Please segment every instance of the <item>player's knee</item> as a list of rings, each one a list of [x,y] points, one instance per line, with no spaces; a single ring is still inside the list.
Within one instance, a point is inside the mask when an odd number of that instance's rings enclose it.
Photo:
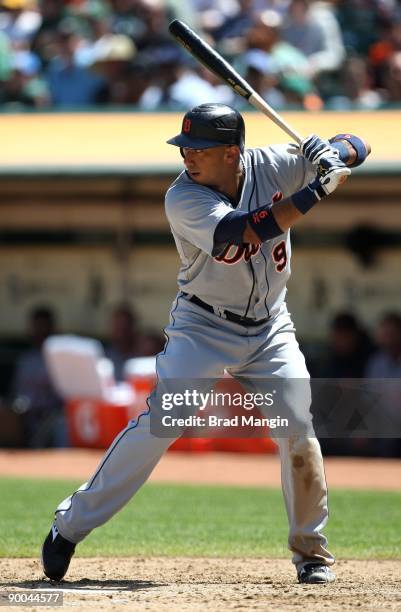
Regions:
[[[313,453],[314,454],[321,454],[319,442],[316,437],[312,436],[308,437],[300,436],[294,436],[290,437],[288,441],[290,453],[292,457],[298,456],[302,456]]]

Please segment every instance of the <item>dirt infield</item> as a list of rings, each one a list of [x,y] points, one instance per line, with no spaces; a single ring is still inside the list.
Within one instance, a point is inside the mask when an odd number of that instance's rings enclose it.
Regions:
[[[151,476],[150,480],[156,482],[219,484],[246,486],[280,486],[280,463],[277,455],[253,455],[238,453],[195,453],[169,452],[162,459]],[[103,451],[79,449],[31,451],[0,451],[0,476],[67,478],[82,480],[88,479],[103,456]],[[388,490],[401,490],[401,460],[381,459],[340,458],[330,457],[325,460],[326,477],[329,487]]]
[[[327,609],[331,612],[358,610],[369,611],[401,610],[401,561],[343,561],[336,568],[338,579],[334,584],[309,586],[296,584],[294,571],[289,560],[168,558],[90,559],[73,558],[67,580],[55,587],[43,579],[38,560],[25,559],[0,560],[1,577],[0,590],[43,589],[61,589],[64,595],[64,606],[78,608],[82,610],[102,610],[108,611],[129,609],[138,612],[189,612],[233,610],[237,612],[267,610],[317,612]]]

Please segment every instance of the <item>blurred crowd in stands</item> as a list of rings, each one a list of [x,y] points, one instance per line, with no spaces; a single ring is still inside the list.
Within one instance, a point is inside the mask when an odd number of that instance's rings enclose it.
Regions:
[[[399,392],[401,376],[401,314],[397,312],[386,312],[380,317],[371,335],[353,313],[344,311],[337,313],[331,322],[326,341],[317,352],[308,351],[307,347],[303,347],[311,377],[317,379],[338,379],[341,385],[353,378],[355,382],[372,380],[372,391],[376,393],[379,382],[387,378],[388,384],[383,382],[377,394],[381,401],[380,412],[395,423],[400,423],[401,399]],[[52,308],[42,306],[33,309],[28,316],[29,348],[21,352],[14,365],[14,370],[7,396],[4,400],[2,417],[3,429],[0,433],[0,445],[23,446],[35,448],[68,446],[67,428],[63,401],[53,387],[43,352],[43,342],[51,335],[58,332]],[[153,356],[162,350],[164,345],[164,336],[160,333],[143,329],[134,310],[127,303],[115,306],[110,315],[108,337],[104,343],[105,355],[113,362],[115,379],[119,382],[124,380],[124,364],[133,357]],[[322,437],[320,441],[324,454],[393,457],[401,457],[401,437],[357,437],[351,433],[346,437],[338,436]],[[19,437],[5,439],[7,419],[14,418]],[[391,396],[395,388],[397,397]],[[398,435],[396,424],[394,434]],[[386,395],[388,388],[390,401]]]
[[[19,111],[23,110],[121,108],[143,111],[182,110],[204,102],[220,101],[246,110],[247,103],[184,52],[168,35],[168,23],[177,17],[191,25],[225,56],[264,98],[275,108],[334,109],[376,109],[401,103],[401,0],[0,0],[0,110]],[[63,402],[52,387],[42,352],[43,340],[58,331],[54,314],[49,307],[37,307],[28,315],[30,348],[18,357],[5,402],[23,424],[21,444],[30,447],[63,446],[67,444]],[[383,314],[371,336],[352,313],[344,312],[336,315],[331,324],[327,342],[319,354],[305,352],[311,376],[322,378],[401,379],[401,315],[396,312]],[[128,305],[119,305],[111,314],[105,354],[113,362],[116,380],[122,380],[125,361],[132,357],[154,355],[163,348],[163,334],[143,330],[134,311]],[[400,439],[321,440],[325,453],[401,456]]]
[[[401,379],[401,314],[395,311],[386,312],[379,319],[371,336],[354,314],[344,311],[335,315],[331,322],[326,343],[317,358],[306,354],[307,364],[312,378],[337,379],[344,381],[346,386],[348,379],[372,381],[372,386],[365,387],[378,404],[379,412],[384,418],[394,423],[394,436],[399,428],[401,412],[400,384],[396,381]],[[320,440],[323,454],[395,457],[401,457],[401,438],[388,438],[327,437]],[[362,399],[361,394],[356,394],[356,403]],[[363,405],[360,414],[363,421]],[[381,379],[387,379],[388,383],[384,383]],[[349,414],[349,422],[353,415]],[[395,390],[397,397],[393,397]]]
[[[242,100],[204,68],[200,66],[172,40],[168,33],[168,23],[176,17],[192,26],[226,57],[266,100],[277,108],[334,109],[373,109],[401,103],[401,0],[47,0],[0,0],[0,108],[9,110],[86,108],[103,105],[109,108],[125,107],[145,111],[161,109],[183,110],[206,101],[225,102],[241,108]]]

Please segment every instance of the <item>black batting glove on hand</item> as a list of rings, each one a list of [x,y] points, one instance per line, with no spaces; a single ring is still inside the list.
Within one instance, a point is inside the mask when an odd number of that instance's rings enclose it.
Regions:
[[[316,135],[310,135],[300,143],[299,148],[303,156],[314,165],[318,165],[320,161],[323,157],[330,157],[335,156],[338,160],[339,156],[339,152],[336,148],[332,147],[328,141],[322,139]]]
[[[316,178],[307,185],[315,194],[319,200],[333,192],[341,183],[345,181],[347,176],[351,175],[351,170],[335,155],[331,155],[326,157],[320,157]]]

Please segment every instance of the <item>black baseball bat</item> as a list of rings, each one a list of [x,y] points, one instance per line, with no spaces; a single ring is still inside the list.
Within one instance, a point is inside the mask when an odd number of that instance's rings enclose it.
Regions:
[[[179,20],[173,20],[169,26],[169,31],[179,44],[183,46],[189,53],[232,88],[236,93],[248,100],[250,104],[262,112],[299,144],[303,140],[302,136],[293,129],[288,124],[237,72],[220,54],[201,38],[186,24]]]

